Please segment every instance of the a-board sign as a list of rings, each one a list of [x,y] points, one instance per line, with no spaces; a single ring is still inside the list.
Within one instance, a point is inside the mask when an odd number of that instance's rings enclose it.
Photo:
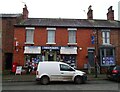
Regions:
[[[22,70],[22,66],[17,66],[16,69],[16,74],[21,74]]]

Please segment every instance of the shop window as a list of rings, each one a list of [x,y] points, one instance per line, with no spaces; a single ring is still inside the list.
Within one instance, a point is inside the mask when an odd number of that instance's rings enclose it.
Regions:
[[[68,43],[71,44],[76,44],[76,30],[78,29],[74,28],[68,28],[69,38],[68,39]]]
[[[34,54],[28,54],[30,55],[25,55],[25,68],[29,69],[31,70],[26,72],[36,71],[37,66],[40,61],[41,63],[41,55],[34,55],[36,54],[32,55]]]
[[[110,31],[104,31],[102,32],[103,44],[110,44]]]
[[[55,32],[56,28],[47,28],[48,33],[47,44],[55,44]]]
[[[115,65],[115,56],[114,49],[112,48],[103,48],[105,49],[100,49],[100,54],[101,62],[101,66],[108,66]]]
[[[26,30],[26,44],[34,44],[34,28],[32,27],[27,27]]]
[[[70,65],[70,66],[76,68],[76,55],[72,55],[74,54],[70,55],[62,55],[61,58],[63,61],[61,61]]]

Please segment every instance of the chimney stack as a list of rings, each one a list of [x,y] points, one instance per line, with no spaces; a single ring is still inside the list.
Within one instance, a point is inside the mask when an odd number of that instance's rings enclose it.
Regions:
[[[112,6],[111,5],[108,9],[107,18],[107,20],[114,20],[114,10],[112,10]]]
[[[92,7],[91,4],[88,8],[87,17],[87,19],[93,19],[93,10],[90,8]]]
[[[25,7],[23,9],[23,19],[27,19],[28,17],[29,12],[25,3]]]

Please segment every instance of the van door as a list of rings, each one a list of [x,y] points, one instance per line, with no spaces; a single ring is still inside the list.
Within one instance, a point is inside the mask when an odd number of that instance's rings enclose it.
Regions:
[[[60,67],[59,64],[54,64],[54,65],[53,64],[51,65],[51,70],[49,69],[50,72],[49,71],[50,79],[51,79],[51,81],[62,81],[62,77],[60,72]],[[53,66],[52,66],[53,65]]]
[[[60,70],[62,81],[72,81],[72,79],[75,73],[75,70],[70,67],[70,66],[62,64],[60,64]]]

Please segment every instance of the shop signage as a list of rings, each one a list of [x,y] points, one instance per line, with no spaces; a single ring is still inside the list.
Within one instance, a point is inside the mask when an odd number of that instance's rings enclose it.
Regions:
[[[21,74],[22,70],[22,66],[17,66],[16,69],[16,74]]]
[[[60,47],[58,46],[53,47],[49,46],[43,46],[42,49],[47,50],[51,49],[52,50],[60,50]]]
[[[41,52],[41,47],[39,46],[25,46],[24,54],[40,54]]]
[[[95,44],[95,37],[93,36],[91,36],[91,43],[94,44]]]
[[[60,52],[60,54],[77,54],[77,47],[61,47]]]

